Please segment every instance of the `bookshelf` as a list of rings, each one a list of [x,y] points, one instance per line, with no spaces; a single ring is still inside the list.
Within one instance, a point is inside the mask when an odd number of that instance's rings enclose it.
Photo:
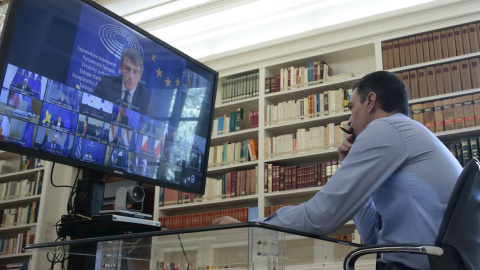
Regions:
[[[257,193],[253,195],[158,207],[157,212],[159,217],[176,215],[180,213],[195,213],[233,208],[239,205],[247,207],[258,207],[258,217],[265,217],[265,207],[278,205],[300,203],[310,199],[322,186],[275,192],[264,192],[265,179],[263,169],[265,164],[271,163],[283,166],[302,166],[338,158],[336,148],[331,148],[280,156],[269,157],[265,155],[264,138],[292,133],[301,128],[307,129],[332,123],[338,124],[349,119],[350,113],[345,112],[278,123],[267,123],[265,110],[266,106],[341,88],[345,90],[351,87],[354,81],[366,74],[378,70],[384,70],[383,66],[382,43],[389,41],[426,33],[479,21],[480,4],[477,0],[444,4],[433,9],[420,12],[411,11],[377,20],[355,24],[346,23],[332,31],[321,30],[281,39],[273,43],[263,44],[250,48],[208,57],[199,60],[220,72],[219,90],[214,115],[218,117],[241,107],[246,111],[255,109],[259,111],[259,128],[247,128],[240,131],[211,137],[212,146],[249,139],[258,139],[258,160],[208,168],[208,177],[218,178],[227,173],[232,171],[258,167]],[[309,61],[326,61],[333,70],[333,74],[352,73],[353,77],[290,89],[285,91],[265,93],[265,78],[273,77],[279,74],[282,68],[306,66]],[[221,82],[235,77],[259,72],[259,96],[227,103],[221,103]],[[385,69],[394,73],[440,65],[480,57],[480,51],[393,68]],[[480,88],[473,88],[450,93],[446,93],[423,97],[409,100],[411,105],[480,93]],[[478,126],[434,133],[442,141],[450,141],[472,136],[478,136],[480,130]],[[333,235],[344,235],[355,232],[355,225],[350,221]]]
[[[53,242],[56,238],[55,224],[66,211],[66,204],[68,197],[68,193],[63,194],[49,184],[52,163],[32,159],[31,167],[25,168],[21,165],[26,163],[21,155],[0,150],[0,166],[8,172],[0,174],[0,208],[2,221],[0,227],[0,239],[13,239],[9,242],[17,247],[17,242],[24,241],[23,245],[30,243]],[[47,269],[50,263],[43,252],[22,252],[21,247],[16,250],[11,250],[7,252],[3,243],[0,258],[0,264],[17,264],[26,262],[30,265]],[[73,170],[69,167],[58,164],[53,175],[56,184],[71,184],[74,176]],[[11,215],[12,223],[6,223],[9,209],[14,209]]]

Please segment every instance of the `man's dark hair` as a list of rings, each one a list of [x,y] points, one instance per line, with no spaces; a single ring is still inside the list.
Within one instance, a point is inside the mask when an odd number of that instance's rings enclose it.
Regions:
[[[121,67],[123,67],[124,59],[127,57],[131,60],[134,65],[140,68],[141,72],[143,73],[144,68],[143,63],[143,58],[141,54],[138,50],[130,48],[126,48],[122,53],[121,57],[120,62]]]
[[[370,92],[374,92],[377,98],[376,99],[379,104],[380,108],[386,112],[400,112],[408,116],[409,115],[408,94],[404,84],[395,74],[385,71],[377,71],[366,75],[362,78],[354,83],[352,89],[357,89],[357,93],[360,98],[360,102],[363,103]]]

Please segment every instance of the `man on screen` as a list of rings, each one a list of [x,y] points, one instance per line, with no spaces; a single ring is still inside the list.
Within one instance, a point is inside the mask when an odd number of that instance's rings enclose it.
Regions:
[[[149,91],[142,85],[139,82],[142,76],[144,68],[142,56],[139,51],[127,47],[123,52],[120,61],[120,71],[121,75],[115,76],[103,76],[97,86],[94,90],[93,95],[130,108],[139,111],[143,114],[148,113],[151,97]]]
[[[51,126],[53,129],[62,130],[64,127],[64,122],[63,124],[61,116],[58,116],[57,120],[52,122]]]
[[[60,151],[62,150],[62,148],[58,143],[59,140],[61,136],[59,133],[55,133],[52,137],[51,141],[44,144],[44,150],[49,151],[51,151],[50,152],[55,150]]]
[[[22,82],[16,85],[17,88],[24,90],[28,92],[32,91],[31,90],[30,86],[28,84],[28,79],[25,78]]]

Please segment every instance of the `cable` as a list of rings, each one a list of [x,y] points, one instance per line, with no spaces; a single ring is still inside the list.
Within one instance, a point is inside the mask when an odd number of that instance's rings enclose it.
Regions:
[[[55,163],[52,164],[52,165],[50,177],[50,181],[52,186],[56,187],[60,187],[73,188],[71,189],[75,188],[73,186],[63,185],[58,185],[58,186],[53,183],[53,174]]]
[[[185,258],[187,262],[187,269],[185,270],[189,270],[190,264],[188,258],[188,257],[185,250],[181,239],[179,234],[177,234],[178,238],[180,242],[181,247]]]

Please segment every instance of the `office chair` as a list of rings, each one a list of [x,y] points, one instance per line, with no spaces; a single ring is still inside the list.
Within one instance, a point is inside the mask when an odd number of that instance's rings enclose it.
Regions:
[[[344,260],[344,269],[354,269],[356,260],[363,255],[375,253],[379,254],[386,253],[399,252],[417,254],[423,254],[427,256],[430,264],[431,269],[440,269],[445,270],[480,269],[480,163],[478,159],[474,158],[464,168],[457,181],[448,204],[434,245],[410,244],[386,245],[376,245],[361,247],[349,253]]]

